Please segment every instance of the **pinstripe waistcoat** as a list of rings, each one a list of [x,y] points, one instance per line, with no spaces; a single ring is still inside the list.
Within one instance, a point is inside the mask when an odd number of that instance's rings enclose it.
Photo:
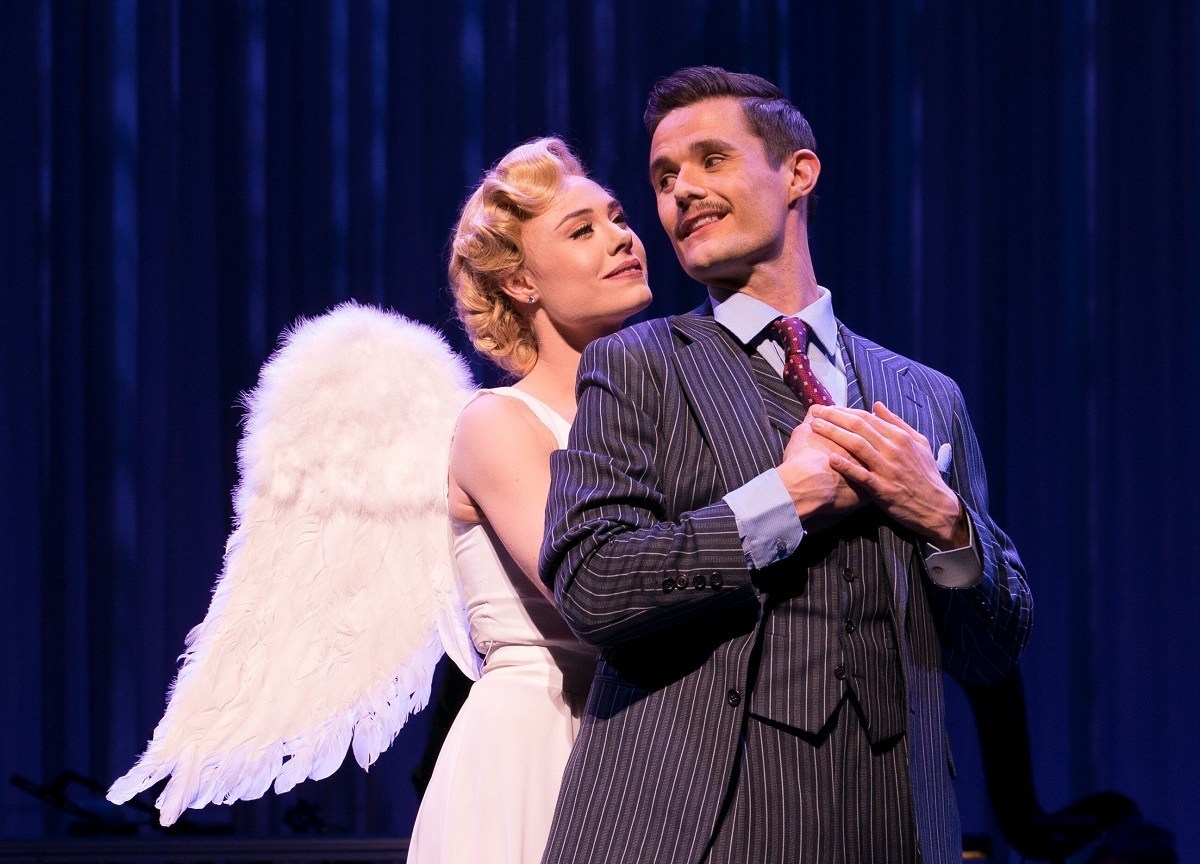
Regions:
[[[746,355],[713,318],[708,305],[690,314],[642,323],[589,346],[580,365],[579,408],[568,448],[554,454],[541,572],[578,637],[603,649],[578,740],[566,770],[544,862],[700,862],[729,783],[747,700],[739,697],[757,671],[750,668],[754,645],[765,620],[733,515],[721,496],[780,462],[779,434],[772,426]],[[1021,564],[1011,543],[988,516],[983,462],[957,386],[947,377],[838,328],[867,406],[880,400],[928,438],[935,452],[945,442],[952,446],[953,462],[946,478],[968,508],[982,556],[982,583],[960,591],[938,588],[930,582],[913,538],[883,519],[878,530],[879,557],[892,585],[892,611],[908,708],[909,778],[922,861],[938,864],[961,862],[961,840],[941,687],[943,667],[964,680],[993,681],[1013,669],[1030,633],[1032,604]],[[788,663],[787,652],[771,652],[772,663]],[[771,669],[769,679],[786,680],[787,670]]]

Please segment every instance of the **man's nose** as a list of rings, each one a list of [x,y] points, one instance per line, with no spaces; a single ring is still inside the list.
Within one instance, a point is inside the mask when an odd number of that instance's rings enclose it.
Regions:
[[[681,209],[685,209],[689,202],[704,198],[707,194],[705,188],[694,182],[690,171],[682,170],[677,174],[672,191],[677,202]]]

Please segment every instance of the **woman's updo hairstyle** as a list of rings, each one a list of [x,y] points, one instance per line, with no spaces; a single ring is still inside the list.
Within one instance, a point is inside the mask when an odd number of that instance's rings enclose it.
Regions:
[[[525,263],[525,252],[521,242],[521,224],[547,211],[568,176],[587,176],[582,163],[562,140],[552,136],[531,141],[513,149],[488,170],[464,205],[452,241],[449,268],[449,278],[458,317],[478,351],[518,378],[528,373],[536,362],[538,346],[528,316],[517,311],[517,302],[502,290],[505,280],[517,273]]]

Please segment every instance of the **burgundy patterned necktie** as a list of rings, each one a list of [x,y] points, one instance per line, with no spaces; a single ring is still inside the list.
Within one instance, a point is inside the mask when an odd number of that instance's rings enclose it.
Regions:
[[[781,317],[774,320],[768,327],[769,336],[783,347],[785,355],[783,374],[784,381],[795,393],[806,410],[811,404],[834,405],[833,399],[814,373],[807,355],[808,337],[808,328],[802,320],[792,317]]]

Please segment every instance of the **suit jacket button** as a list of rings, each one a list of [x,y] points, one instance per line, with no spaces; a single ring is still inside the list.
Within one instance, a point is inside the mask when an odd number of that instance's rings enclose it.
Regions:
[[[718,589],[722,587],[723,583],[722,577],[720,573],[712,573],[709,578],[709,585],[714,589]]]
[[[741,694],[735,689],[732,688],[727,691],[726,698],[729,705],[735,707],[739,705],[741,701]]]
[[[834,677],[839,680],[844,680],[846,677],[846,671],[844,665],[840,665],[835,668],[834,673]]]
[[[688,583],[686,577],[682,575],[678,575],[674,581],[675,586],[680,589],[686,588]]]
[[[662,588],[663,592],[668,593],[674,589],[675,585],[674,579],[668,578],[664,579],[662,583]]]
[[[843,579],[848,582],[852,582],[855,577],[854,571],[851,567],[847,567],[843,569],[842,574]]]
[[[692,586],[697,589],[703,589],[707,585],[704,575],[700,574],[696,574],[692,580]]]
[[[845,619],[845,632],[848,634],[853,634],[856,629],[856,625],[854,621],[849,618]]]

